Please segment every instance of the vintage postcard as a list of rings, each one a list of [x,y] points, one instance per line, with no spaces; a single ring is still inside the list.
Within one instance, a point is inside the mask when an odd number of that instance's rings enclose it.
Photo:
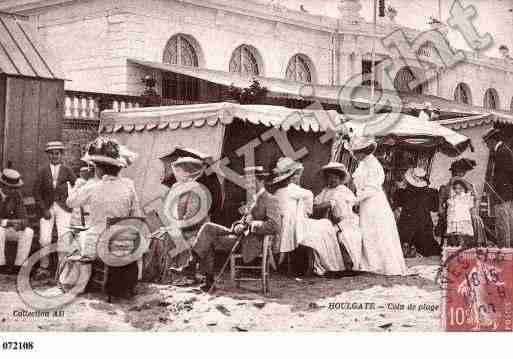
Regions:
[[[513,327],[513,57],[513,0],[309,0],[3,0],[0,9],[0,333],[55,332],[511,332]],[[0,352],[31,351],[34,343],[1,339]]]

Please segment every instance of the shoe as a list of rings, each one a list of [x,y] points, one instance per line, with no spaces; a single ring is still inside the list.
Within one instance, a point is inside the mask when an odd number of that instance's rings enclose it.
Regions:
[[[357,276],[361,273],[360,272],[351,270],[346,270],[340,273],[341,277],[350,277]]]

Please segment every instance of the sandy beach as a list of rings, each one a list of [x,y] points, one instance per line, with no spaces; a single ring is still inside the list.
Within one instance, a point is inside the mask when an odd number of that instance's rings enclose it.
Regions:
[[[205,294],[195,287],[178,287],[145,283],[138,284],[138,293],[133,299],[107,303],[103,295],[92,293],[82,295],[63,308],[45,313],[39,313],[22,302],[16,290],[15,276],[0,275],[0,331],[186,331],[190,332],[253,331],[440,331],[440,306],[441,290],[435,279],[439,266],[439,257],[409,259],[407,262],[411,275],[404,277],[386,277],[369,274],[338,279],[312,278],[288,278],[276,274],[271,277],[271,294],[267,297],[262,296],[256,284],[236,289],[227,276],[222,278],[218,290],[212,295]],[[41,292],[55,293],[56,288],[42,288]]]

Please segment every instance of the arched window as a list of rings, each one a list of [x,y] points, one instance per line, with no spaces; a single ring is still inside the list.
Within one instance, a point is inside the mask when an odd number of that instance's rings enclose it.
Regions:
[[[163,62],[178,65],[197,67],[199,66],[198,53],[193,45],[194,39],[187,35],[181,34],[177,34],[170,38],[167,43],[163,55]]]
[[[162,100],[164,105],[187,104],[200,101],[201,97],[200,85],[199,80],[191,77],[176,73],[170,72],[164,72],[162,78]],[[189,66],[194,67],[199,67],[201,50],[198,43],[192,36],[183,34],[178,34],[171,37],[167,43],[163,53],[163,62],[175,65]]]
[[[310,61],[306,56],[299,54],[295,54],[290,60],[287,67],[286,72],[286,79],[294,81],[309,83],[313,82],[312,70],[310,66]]]
[[[465,104],[472,104],[472,99],[471,95],[470,88],[466,83],[459,83],[456,87],[454,94],[454,100],[457,102]]]
[[[492,88],[490,88],[486,90],[484,97],[483,103],[483,107],[486,109],[498,109],[500,108],[499,99],[498,93],[496,89]]]
[[[230,60],[229,67],[230,72],[238,73],[245,76],[256,76],[260,75],[261,71],[260,66],[258,61],[258,57],[257,50],[251,46],[247,45],[241,45],[234,51]]]
[[[402,67],[397,73],[394,80],[394,86],[397,91],[404,92],[411,92],[419,94],[423,94],[423,86],[419,85],[413,89],[411,89],[409,84],[416,79],[416,78],[412,71],[409,67]]]

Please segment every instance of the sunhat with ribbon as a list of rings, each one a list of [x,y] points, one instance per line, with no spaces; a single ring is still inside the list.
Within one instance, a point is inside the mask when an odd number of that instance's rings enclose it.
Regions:
[[[273,170],[273,177],[271,181],[270,180],[271,184],[275,184],[283,181],[294,175],[297,171],[301,171],[304,169],[303,165],[299,162],[297,162],[288,157],[281,157],[278,161],[275,168]]]
[[[376,147],[377,145],[376,141],[371,137],[360,136],[356,136],[351,138],[349,142],[345,142],[344,147],[347,150],[351,152],[356,152],[367,149],[368,148],[372,146]]]
[[[129,150],[125,146],[121,145],[116,141],[112,139],[103,137],[100,137],[88,145],[87,151],[82,160],[87,163],[100,163],[107,164],[119,167],[127,167],[134,161],[137,156],[137,154]]]
[[[342,177],[344,178],[344,182],[347,182],[350,176],[349,172],[344,164],[338,162],[332,161],[331,160],[328,164],[324,165],[321,169],[321,173],[326,174],[326,172],[334,172],[339,173],[344,176]]]
[[[404,176],[405,180],[411,185],[418,188],[427,187],[428,183],[425,178],[427,174],[426,170],[422,168],[417,167],[415,168],[411,168],[407,170]]]
[[[21,178],[21,176],[19,172],[13,169],[4,169],[0,177],[0,183],[1,183],[7,186],[16,188],[19,187],[23,186],[23,182]]]

